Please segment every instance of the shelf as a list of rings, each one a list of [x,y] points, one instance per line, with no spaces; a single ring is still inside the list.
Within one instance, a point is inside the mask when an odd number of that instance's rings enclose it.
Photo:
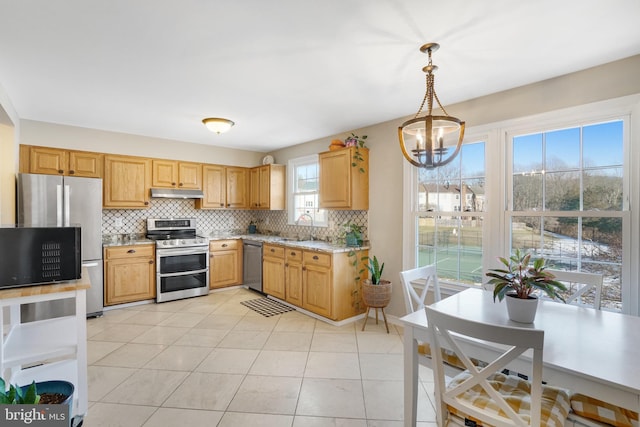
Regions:
[[[4,367],[9,368],[21,365],[40,362],[67,356],[75,356],[77,352],[77,319],[74,315],[15,325],[4,340]]]

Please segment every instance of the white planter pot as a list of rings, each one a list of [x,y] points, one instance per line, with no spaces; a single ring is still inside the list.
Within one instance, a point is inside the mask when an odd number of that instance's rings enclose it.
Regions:
[[[533,323],[536,314],[538,303],[538,299],[534,297],[531,297],[527,299],[522,299],[508,294],[505,299],[506,301],[508,315],[511,320],[521,323]]]

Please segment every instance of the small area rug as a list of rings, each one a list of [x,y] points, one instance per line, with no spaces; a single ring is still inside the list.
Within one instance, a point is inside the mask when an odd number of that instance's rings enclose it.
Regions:
[[[245,301],[241,301],[241,304],[246,306],[252,310],[266,317],[269,317],[291,311],[295,311],[295,309],[272,299],[266,298],[259,298]]]

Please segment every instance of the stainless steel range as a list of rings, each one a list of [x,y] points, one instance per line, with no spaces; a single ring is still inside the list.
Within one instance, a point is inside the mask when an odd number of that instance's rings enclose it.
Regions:
[[[154,240],[156,244],[156,271],[157,293],[156,299],[157,303],[209,294],[209,244],[208,239],[196,236],[196,218],[166,218],[164,219],[147,219],[147,238]]]

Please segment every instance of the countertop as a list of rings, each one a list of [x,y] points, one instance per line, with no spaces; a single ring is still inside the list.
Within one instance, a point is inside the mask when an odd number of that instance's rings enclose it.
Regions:
[[[333,253],[337,253],[348,252],[352,250],[366,250],[371,248],[367,245],[357,247],[348,247],[343,244],[336,244],[319,240],[306,240],[300,241],[293,239],[279,236],[256,234],[213,233],[208,236],[209,241],[225,240],[230,239],[237,239],[259,241],[264,243],[275,244],[287,247],[293,247],[308,250],[312,250]],[[135,245],[154,244],[154,241],[146,238],[141,238],[132,240],[120,239],[113,241],[107,241],[103,242],[103,247],[111,247]]]

